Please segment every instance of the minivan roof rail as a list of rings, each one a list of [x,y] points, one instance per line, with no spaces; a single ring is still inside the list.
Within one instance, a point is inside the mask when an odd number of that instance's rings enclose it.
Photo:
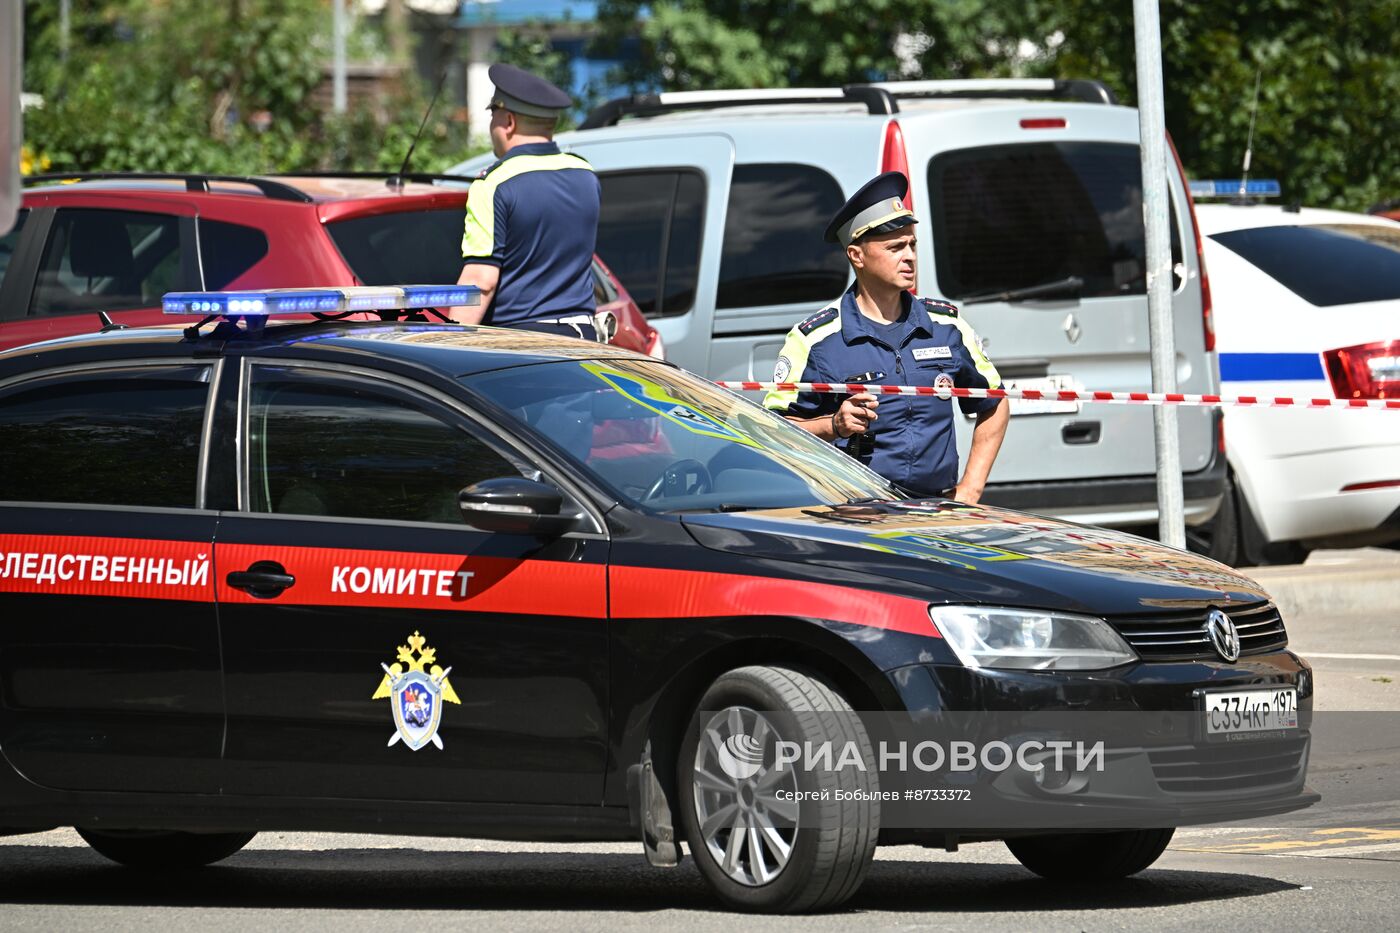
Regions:
[[[83,172],[25,176],[23,180],[25,184],[52,182],[71,182],[113,180],[176,180],[185,182],[186,191],[208,193],[210,182],[236,183],[250,185],[266,197],[276,200],[310,203],[314,200],[310,195],[290,185],[270,179],[252,176],[178,173],[122,172]]]
[[[615,125],[625,116],[654,116],[678,111],[764,104],[861,103],[871,115],[899,113],[898,98],[1013,98],[1040,97],[1112,105],[1118,102],[1112,91],[1100,81],[1089,79],[977,79],[879,82],[822,88],[739,89],[638,94],[613,99],[592,110],[577,128],[591,129]]]
[[[1070,100],[1094,104],[1113,105],[1118,103],[1116,96],[1104,83],[1092,79],[997,79],[924,80],[875,82],[869,86],[887,90],[897,98],[1012,98],[1041,97]]]
[[[423,172],[409,172],[401,174],[387,171],[369,171],[306,170],[302,171],[283,171],[270,174],[272,178],[321,178],[370,179],[383,179],[390,183],[397,179],[407,182],[428,183],[440,181],[469,184],[479,179],[471,176]]]
[[[668,92],[632,95],[613,99],[592,110],[577,128],[591,129],[615,125],[625,116],[654,116],[672,112],[733,106],[820,103],[842,103],[863,104],[871,115],[898,113],[898,105],[890,92],[879,86],[863,84],[842,87],[816,88],[738,89],[705,91]]]

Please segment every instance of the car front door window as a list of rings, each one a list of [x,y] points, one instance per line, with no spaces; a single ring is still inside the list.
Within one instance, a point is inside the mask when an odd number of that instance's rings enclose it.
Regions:
[[[489,478],[522,475],[523,471],[475,434],[444,420],[431,403],[413,401],[397,390],[350,378],[329,378],[288,369],[260,368],[252,383],[249,407],[249,510],[254,512],[394,521],[462,523],[456,497],[461,488]]]

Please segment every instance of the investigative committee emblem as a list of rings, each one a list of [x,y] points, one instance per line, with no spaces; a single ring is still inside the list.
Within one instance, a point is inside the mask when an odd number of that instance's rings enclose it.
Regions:
[[[426,638],[416,631],[407,640],[409,644],[397,646],[397,662],[392,665],[380,663],[385,675],[372,699],[390,698],[392,702],[392,714],[397,730],[387,742],[390,747],[401,741],[414,752],[431,742],[439,749],[443,748],[443,739],[437,734],[442,714],[442,702],[461,703],[448,679],[451,667],[445,669],[436,663],[436,649],[426,645]]]

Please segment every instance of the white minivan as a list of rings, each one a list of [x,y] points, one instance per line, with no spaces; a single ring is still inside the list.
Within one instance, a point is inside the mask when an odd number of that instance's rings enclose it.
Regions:
[[[593,111],[578,130],[560,135],[561,146],[586,158],[600,174],[603,196],[597,248],[663,337],[667,359],[717,380],[770,380],[784,336],[794,324],[840,295],[851,279],[844,254],[821,239],[828,220],[849,195],[881,170],[902,170],[911,180],[910,205],[919,219],[919,293],[959,304],[1007,382],[1015,387],[1141,390],[1151,387],[1138,115],[1094,81],[973,80],[896,82],[835,88],[665,93],[616,99]],[[984,497],[989,502],[1111,527],[1151,525],[1157,520],[1152,416],[1146,406],[1037,402],[1013,404],[1013,421]],[[1179,166],[1170,175],[1177,377],[1182,393],[1218,392],[1209,296],[1187,188]],[[1225,475],[1217,411],[1185,407],[1179,414],[1187,525],[1204,529],[1219,506]],[[469,175],[490,166],[487,154],[450,170]],[[972,431],[963,423],[958,436],[963,455]]]

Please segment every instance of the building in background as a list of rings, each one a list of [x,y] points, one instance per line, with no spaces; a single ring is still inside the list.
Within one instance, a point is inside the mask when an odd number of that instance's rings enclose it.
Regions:
[[[597,3],[593,0],[360,0],[358,13],[389,18],[399,16],[415,38],[415,66],[421,78],[430,88],[446,66],[445,97],[458,109],[458,116],[484,135],[492,86],[486,73],[491,64],[504,60],[539,72],[569,92],[579,104],[575,119],[593,102],[623,92],[611,83],[613,74],[626,56],[637,54],[634,45],[624,44],[616,57],[601,58],[593,47],[597,31]]]

